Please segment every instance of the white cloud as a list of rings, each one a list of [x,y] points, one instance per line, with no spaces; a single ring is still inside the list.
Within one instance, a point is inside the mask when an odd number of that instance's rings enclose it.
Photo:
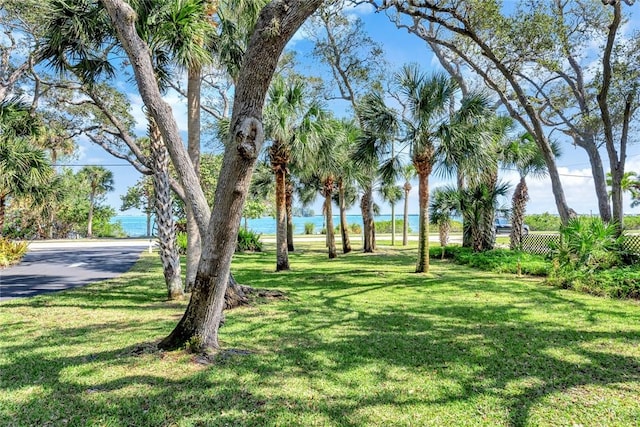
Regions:
[[[187,131],[187,103],[185,98],[181,95],[172,90],[170,90],[163,98],[171,107],[179,129],[182,133]],[[139,133],[146,133],[147,129],[147,118],[144,109],[144,103],[138,92],[129,92],[127,96],[131,104],[131,113],[136,123],[135,127],[135,131]]]

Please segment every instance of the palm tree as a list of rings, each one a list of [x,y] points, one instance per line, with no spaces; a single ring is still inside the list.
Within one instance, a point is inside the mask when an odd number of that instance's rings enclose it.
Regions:
[[[383,182],[390,182],[395,181],[396,170],[392,167],[396,165],[394,159],[390,156],[392,143],[396,137],[399,124],[394,110],[386,106],[382,94],[375,91],[362,97],[358,104],[357,114],[360,121],[361,131],[354,155],[355,164],[359,169],[359,184],[363,191],[361,202],[361,209],[363,218],[364,252],[373,252],[375,248],[375,226],[373,216],[373,190],[378,174],[382,177]]]
[[[408,246],[408,226],[409,194],[412,188],[411,181],[416,175],[415,168],[411,165],[405,165],[401,170],[401,175],[405,182],[403,186],[404,196],[403,224],[403,246]]]
[[[489,99],[483,92],[471,92],[461,100],[459,108],[450,113],[449,120],[441,125],[439,129],[439,145],[437,151],[439,162],[437,170],[444,177],[455,175],[458,190],[463,190],[469,185],[473,186],[484,182],[490,189],[496,185],[498,177],[498,163],[502,140],[513,122],[509,117],[496,116]],[[470,224],[479,224],[477,220],[465,218],[466,213],[462,211],[463,229],[463,246],[472,247]],[[482,213],[483,219],[482,226],[488,229],[492,227],[495,213],[488,204],[489,210]],[[494,236],[486,235],[489,240],[485,242],[485,247],[492,247],[494,243]]]
[[[468,221],[465,225],[471,236],[472,247],[475,253],[493,248],[487,246],[486,241],[493,241],[495,236],[492,217],[490,224],[487,224],[486,212],[495,212],[498,207],[499,199],[507,194],[510,185],[498,183],[493,187],[489,186],[485,181],[468,186],[460,191],[460,211]]]
[[[623,175],[621,182],[621,190],[623,194],[627,192],[633,192],[634,188],[637,187],[638,181],[638,173],[631,171],[626,171]],[[609,171],[606,176],[607,176],[606,181],[608,187],[612,187],[612,176]],[[609,197],[611,197],[611,192],[609,192]]]
[[[340,145],[342,153],[337,159],[339,171],[336,182],[337,198],[337,203],[339,207],[340,229],[343,254],[346,254],[352,251],[347,220],[347,209],[354,205],[357,200],[357,192],[356,183],[360,171],[356,166],[352,160],[355,147],[360,134],[360,130],[353,121],[347,121],[343,120],[335,124],[340,128],[336,135],[336,139],[335,144]]]
[[[402,198],[403,194],[403,189],[399,186],[391,183],[387,183],[382,185],[379,189],[379,193],[383,199],[389,203],[391,207],[391,246],[395,245],[395,204]]]
[[[407,137],[411,145],[411,153],[412,161],[418,176],[419,186],[419,239],[418,258],[416,266],[416,272],[429,272],[429,213],[428,209],[429,201],[429,178],[436,160],[436,140],[438,127],[445,117],[449,110],[449,104],[458,87],[454,80],[442,74],[434,74],[429,77],[420,71],[416,64],[405,66],[397,76],[398,85],[407,109],[409,119],[404,121],[407,128]]]
[[[290,165],[294,155],[304,159],[309,139],[305,137],[305,132],[311,128],[311,117],[319,114],[319,109],[316,104],[309,106],[306,100],[306,90],[304,81],[297,79],[287,82],[281,77],[276,76],[268,93],[268,99],[265,109],[265,125],[266,137],[272,142],[268,148],[269,158],[275,177],[276,228],[277,254],[276,271],[289,270],[288,252],[286,195],[287,179]]]
[[[518,172],[520,179],[515,189],[512,197],[511,216],[510,248],[515,249],[520,248],[522,240],[524,220],[526,209],[526,204],[529,199],[526,177],[531,176],[541,178],[547,175],[547,166],[538,146],[530,133],[524,133],[517,139],[509,142],[503,152],[503,163],[508,167],[514,167]],[[555,156],[559,155],[559,147],[557,143],[552,143],[551,147]]]
[[[444,258],[445,252],[445,248],[448,243],[452,217],[456,213],[460,212],[460,201],[459,192],[456,188],[450,187],[436,189],[432,194],[429,208],[430,210],[430,218],[431,224],[438,226],[439,234],[439,240],[442,250],[442,258]]]
[[[54,171],[44,151],[33,146],[32,142],[37,140],[42,131],[41,123],[38,117],[30,114],[28,106],[14,99],[0,103],[0,236],[4,227],[6,202],[10,196],[32,193],[42,189],[50,181]]]
[[[87,229],[87,237],[92,238],[92,226],[94,209],[98,198],[108,192],[113,191],[114,180],[112,171],[100,166],[85,166],[78,172],[86,181],[89,187],[89,207]]]

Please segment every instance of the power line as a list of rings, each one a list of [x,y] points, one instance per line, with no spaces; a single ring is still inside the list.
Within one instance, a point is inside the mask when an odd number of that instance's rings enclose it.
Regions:
[[[96,166],[117,167],[133,167],[133,165],[129,164],[55,164],[52,166],[58,166],[73,167],[77,166],[81,167],[88,166]]]

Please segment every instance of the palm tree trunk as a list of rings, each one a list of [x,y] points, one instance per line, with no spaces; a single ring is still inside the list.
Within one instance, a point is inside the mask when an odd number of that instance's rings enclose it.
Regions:
[[[395,244],[395,203],[391,203],[391,245],[394,246]]]
[[[487,200],[481,205],[483,206],[482,213],[481,232],[483,237],[482,248],[481,250],[492,250],[495,246],[496,236],[494,224],[496,213],[496,206],[497,198],[496,191],[498,180],[498,173],[497,168],[493,173],[488,176],[486,183],[487,188],[486,189]]]
[[[188,154],[196,174],[199,178],[200,154],[201,148],[201,69],[198,65],[189,67],[187,74],[187,122],[188,138],[187,148]],[[198,265],[202,251],[201,238],[200,234],[194,213],[189,203],[185,203],[187,240],[186,261],[185,288],[186,292],[191,292],[195,283]]]
[[[346,210],[345,193],[344,184],[341,179],[338,184],[339,198],[340,222],[340,227],[342,243],[342,249],[344,254],[350,253],[352,249],[349,237],[348,226],[346,214]]]
[[[293,232],[294,232],[292,207],[293,201],[293,185],[289,176],[287,176],[285,193],[286,207],[287,229],[287,248],[289,252],[293,252],[294,250]]]
[[[327,186],[332,185],[332,183],[325,183],[325,188],[324,192],[325,198],[325,209],[327,236],[328,255],[329,259],[333,259],[337,257],[337,252],[335,240],[335,233],[333,221],[332,207],[332,203],[331,190],[327,190]]]
[[[276,248],[277,254],[276,271],[290,270],[288,255],[287,233],[286,214],[286,201],[285,188],[286,184],[285,169],[279,166],[275,171],[276,190],[275,194],[276,200],[276,220],[277,224],[276,235]]]
[[[408,246],[408,223],[409,193],[411,190],[411,186],[409,182],[405,182],[404,187],[404,194],[405,192],[404,201],[403,224],[403,246]]]
[[[418,187],[419,197],[419,229],[418,258],[416,268],[416,273],[427,273],[429,270],[429,212],[428,208],[429,202],[429,179],[430,171],[426,171],[416,166],[416,170],[418,174],[419,188]]]
[[[372,253],[376,250],[375,237],[375,225],[373,217],[373,200],[372,187],[368,185],[361,198],[361,211],[363,219],[364,246],[363,251],[366,253]]]
[[[441,221],[439,224],[439,241],[442,249],[441,258],[444,259],[445,255],[445,247],[447,246],[449,239],[449,234],[451,226],[450,221]]]
[[[512,199],[512,207],[511,222],[512,226],[510,234],[510,249],[513,250],[520,249],[522,244],[523,227],[525,211],[526,211],[526,204],[529,199],[527,185],[524,177],[521,177],[519,182],[516,187]]]
[[[154,170],[154,181],[156,216],[158,228],[158,238],[165,282],[167,287],[168,299],[173,300],[181,299],[184,295],[182,286],[180,261],[176,241],[175,223],[173,217],[169,171],[169,163],[168,152],[163,144],[161,134],[154,119],[149,116],[149,133]]]

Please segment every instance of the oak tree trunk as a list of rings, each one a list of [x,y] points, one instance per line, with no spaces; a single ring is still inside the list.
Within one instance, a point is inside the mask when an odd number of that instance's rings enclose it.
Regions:
[[[281,53],[288,41],[304,21],[320,4],[322,0],[273,0],[262,9],[246,50],[235,88],[233,113],[230,125],[230,137],[226,146],[212,213],[205,231],[202,235],[203,249],[193,292],[184,315],[171,334],[158,345],[162,348],[179,348],[189,342],[193,350],[219,348],[218,333],[230,271],[231,260],[236,246],[238,229],[253,170],[264,139],[262,120],[262,109],[267,91]],[[186,155],[171,108],[162,100],[146,45],[137,34],[135,24],[136,14],[124,0],[101,0],[106,7],[122,44],[134,69],[137,85],[145,104],[159,125],[189,202],[193,204],[199,226],[207,223],[202,214],[209,212],[202,189]]]

